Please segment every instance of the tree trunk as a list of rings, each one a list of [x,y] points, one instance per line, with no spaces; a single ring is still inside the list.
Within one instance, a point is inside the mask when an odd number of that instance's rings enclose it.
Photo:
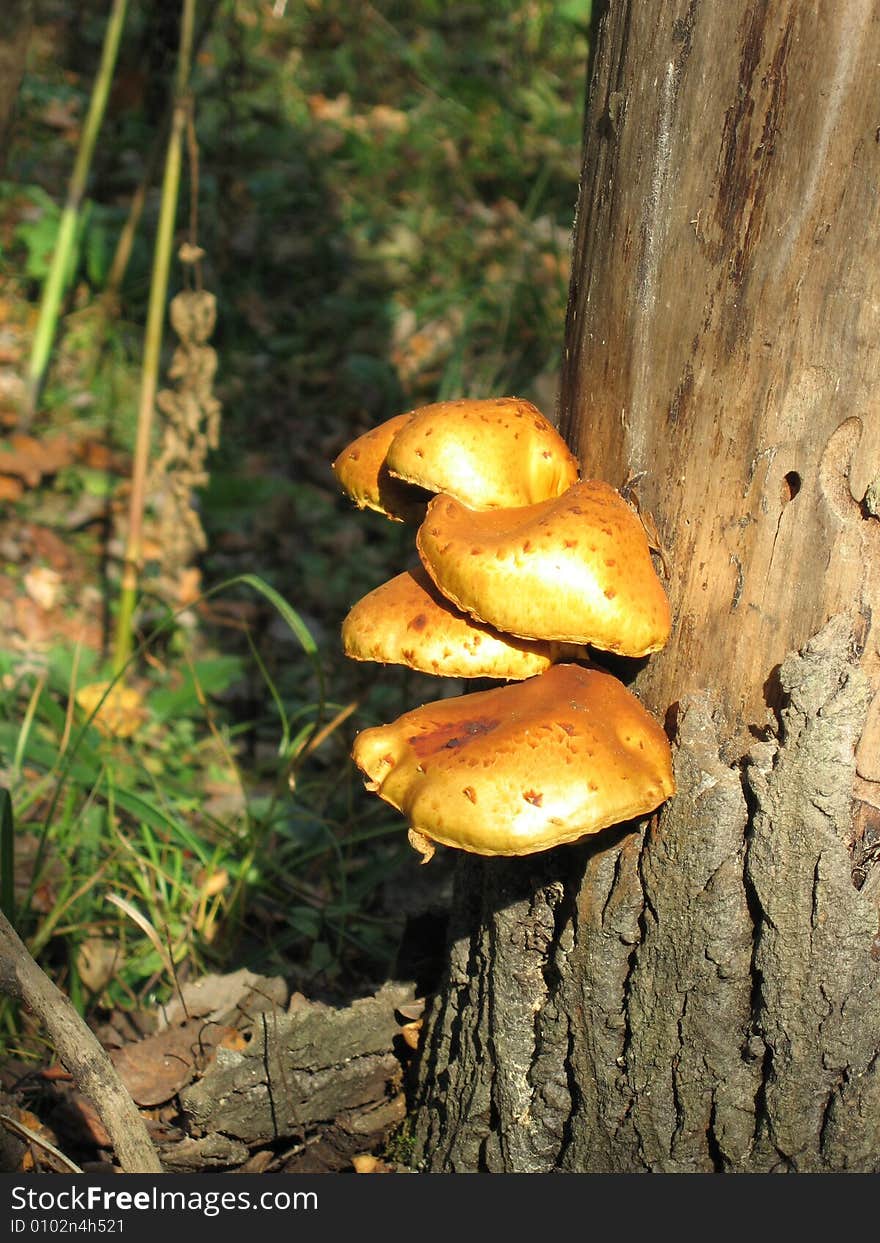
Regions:
[[[633,689],[666,724],[674,745],[678,794],[658,815],[577,846],[519,860],[460,858],[447,976],[426,1029],[416,1126],[420,1157],[431,1171],[880,1170],[880,871],[870,867],[880,847],[880,668],[875,619],[880,607],[880,263],[880,140],[874,88],[880,53],[880,12],[871,0],[662,0],[650,5],[608,0],[599,25],[588,109],[561,398],[561,424],[589,476],[604,478],[633,495],[661,550],[675,622],[669,646],[639,668]]]

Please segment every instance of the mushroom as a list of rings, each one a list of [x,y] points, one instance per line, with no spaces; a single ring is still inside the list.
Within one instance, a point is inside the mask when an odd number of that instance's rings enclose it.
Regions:
[[[564,495],[525,507],[478,512],[445,495],[432,500],[417,535],[418,552],[439,590],[459,608],[478,620],[514,636],[591,645],[620,655],[639,657],[662,648],[669,635],[671,623],[668,599],[654,568],[642,523],[614,488],[602,481],[586,481],[573,485]]]
[[[431,404],[414,410],[389,443],[385,463],[390,475],[432,492],[443,492],[478,510],[526,505],[554,497],[567,490],[578,478],[578,464],[558,432],[531,402],[512,398],[462,399]]]
[[[365,595],[350,611],[341,627],[344,653],[355,660],[400,664],[431,674],[463,678],[482,677],[519,680],[541,673],[562,656],[583,655],[577,648],[572,653],[567,645],[518,639],[485,627],[458,610],[438,591],[422,566],[399,575]]]
[[[411,414],[401,414],[390,419],[358,437],[339,454],[332,464],[332,469],[343,489],[360,509],[370,508],[396,522],[420,522],[424,515],[427,496],[420,490],[390,476],[385,461],[388,448],[395,435],[410,421]]]
[[[482,855],[527,855],[566,843],[649,812],[674,793],[670,746],[664,731],[622,683],[603,670],[559,663],[539,676],[522,683],[427,704],[406,713],[391,724],[364,729],[356,738],[352,756],[366,778],[365,786],[408,817],[411,845],[429,862],[436,842]]]

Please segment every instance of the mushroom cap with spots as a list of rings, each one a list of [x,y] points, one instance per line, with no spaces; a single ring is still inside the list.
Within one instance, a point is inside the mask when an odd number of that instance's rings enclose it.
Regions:
[[[585,652],[569,650],[569,645],[520,639],[502,634],[460,612],[438,591],[423,567],[419,566],[379,586],[354,605],[341,626],[344,654],[357,660],[399,664],[433,675],[463,678],[481,677],[520,680],[539,674],[561,657],[586,656]]]
[[[405,815],[411,827],[410,840],[428,860],[435,842],[483,855],[524,855],[542,851],[651,812],[674,793],[670,745],[661,727],[619,680],[601,670],[560,663],[526,682],[426,704],[409,712],[391,724],[365,729],[356,738],[352,755],[370,789]]]
[[[442,402],[415,409],[389,444],[385,463],[391,475],[432,492],[443,492],[476,509],[492,509],[526,505],[560,495],[578,479],[578,463],[557,431],[531,402],[512,398],[464,399]]]
[[[388,420],[358,437],[339,454],[332,464],[332,469],[342,488],[360,509],[369,508],[395,521],[406,522],[420,522],[424,515],[427,496],[423,491],[391,476],[386,467],[386,454],[392,440],[411,418],[410,414],[402,414]]]
[[[668,600],[653,565],[645,531],[639,519],[612,486],[600,481],[584,481],[573,486],[563,496],[521,508],[477,512],[444,495],[433,499],[416,537],[420,558],[441,592],[461,609],[483,623],[515,636],[591,645],[620,655],[639,657],[662,648],[669,636],[671,621]]]

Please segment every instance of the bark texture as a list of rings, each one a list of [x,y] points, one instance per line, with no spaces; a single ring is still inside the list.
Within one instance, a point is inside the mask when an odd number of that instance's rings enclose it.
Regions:
[[[448,979],[434,1003],[421,1065],[417,1141],[429,1170],[550,1171],[880,1171],[880,949],[878,945],[879,870],[870,871],[861,889],[854,881],[851,791],[855,770],[854,752],[870,694],[850,620],[840,616],[782,666],[779,676],[787,699],[776,740],[756,742],[741,767],[722,761],[718,710],[709,695],[694,695],[680,710],[676,766],[680,793],[661,816],[588,845],[512,861],[461,858]]]
[[[600,835],[591,843],[516,861],[460,859],[446,982],[427,1022],[416,1105],[418,1154],[426,1170],[550,1171],[880,1170],[880,938],[878,932],[880,809],[880,668],[876,622],[880,590],[880,265],[865,253],[880,233],[880,147],[871,84],[880,55],[880,12],[870,0],[664,0],[652,5],[610,0],[602,7],[588,109],[560,411],[561,423],[588,476],[605,478],[633,498],[662,555],[675,622],[668,648],[628,676],[673,738],[678,795],[651,820]]]
[[[873,84],[880,50],[880,12],[872,0],[675,0],[649,5],[613,0],[600,29],[585,134],[584,172],[577,219],[561,403],[562,426],[586,469],[620,487],[633,480],[640,505],[652,516],[667,560],[676,623],[668,647],[644,672],[639,687],[648,701],[662,708],[694,689],[718,688],[722,706],[746,724],[768,721],[766,678],[790,650],[798,648],[832,616],[859,603],[878,612],[880,583],[864,566],[880,564],[880,525],[865,520],[865,496],[880,473],[880,267],[871,251],[880,230],[880,150]]]
[[[402,1117],[403,1098],[398,1095],[402,1067],[392,1048],[401,1028],[394,1009],[413,1000],[412,984],[388,983],[375,995],[338,1010],[296,995],[286,1013],[275,1008],[259,1016],[249,1043],[243,1050],[219,1049],[214,1062],[200,1080],[181,1093],[182,1112],[193,1141],[206,1137],[231,1151],[293,1135],[305,1135],[309,1128],[344,1117],[351,1133],[367,1139],[389,1128]]]

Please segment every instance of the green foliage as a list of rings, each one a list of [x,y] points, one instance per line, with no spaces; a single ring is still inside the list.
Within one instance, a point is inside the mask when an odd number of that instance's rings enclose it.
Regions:
[[[352,408],[378,421],[409,401],[457,393],[526,392],[543,369],[556,366],[567,287],[567,248],[575,198],[586,44],[584,23],[574,9],[552,3],[479,5],[452,14],[431,4],[356,6],[329,2],[291,7],[283,23],[256,14],[219,24],[201,69],[199,124],[217,215],[205,221],[209,248],[225,284],[247,254],[258,299],[233,295],[225,309],[227,342],[237,350],[272,353],[276,383],[290,382],[307,400],[310,419]]]
[[[355,434],[411,405],[450,396],[514,393],[551,403],[566,309],[569,234],[576,200],[589,0],[502,0],[451,7],[440,0],[290,3],[280,19],[268,4],[221,0],[197,59],[193,82],[199,153],[199,242],[204,248],[203,283],[219,297],[217,395],[224,401],[222,439],[197,505],[209,541],[201,569],[212,584],[257,566],[240,629],[181,624],[165,629],[134,668],[144,719],[129,739],[104,733],[76,706],[76,690],[108,676],[97,656],[69,645],[33,659],[6,646],[0,656],[0,783],[11,791],[16,828],[0,822],[0,890],[10,870],[4,851],[15,845],[19,926],[81,1004],[137,1005],[171,989],[170,973],[247,964],[324,986],[385,970],[399,927],[381,906],[382,886],[408,853],[400,819],[364,792],[348,757],[351,731],[443,693],[435,680],[343,661],[338,627],[349,605],[412,558],[412,531],[355,509],[338,494],[328,463]],[[141,81],[153,10],[134,5],[120,57],[119,96],[112,99],[68,278],[73,292],[44,398],[46,428],[83,424],[113,449],[130,451],[156,203],[154,183],[117,302],[109,314],[98,302],[130,198],[148,166],[175,58]],[[7,268],[32,292],[54,243],[73,140],[40,119],[56,103],[81,116],[104,31],[107,6],[88,0],[75,36],[92,57],[40,64],[24,81],[18,142],[0,190],[0,239]],[[85,497],[119,508],[120,476],[76,460],[54,478],[30,509],[62,516]],[[120,947],[112,978],[90,992],[83,948],[99,942]],[[103,546],[93,554],[97,573],[115,565]],[[145,923],[106,900],[117,894]],[[351,712],[318,746],[319,731]]]
[[[18,225],[15,231],[15,238],[25,246],[26,255],[24,266],[24,273],[31,278],[42,280],[48,273],[61,220],[61,209],[48,194],[38,186],[29,187],[28,197],[32,206],[31,211]],[[68,281],[73,267],[66,273]]]
[[[48,274],[60,227],[61,207],[39,184],[19,188],[19,193],[26,203],[23,216],[14,231],[14,239],[21,249],[21,271],[29,278],[42,282]],[[69,287],[75,277],[81,274],[95,288],[100,288],[106,277],[112,255],[112,245],[119,227],[121,215],[119,209],[88,200],[83,206],[64,280],[65,286]]]
[[[101,716],[114,686],[107,682],[102,701],[82,692],[107,673],[92,655],[57,647],[39,668],[26,669],[8,652],[0,652],[0,749],[15,811],[4,812],[0,830],[0,901],[11,912],[10,877],[16,880],[15,920],[34,954],[45,957],[64,944],[68,991],[84,1005],[128,1006],[171,994],[174,974],[198,972],[256,934],[264,941],[257,965],[275,969],[298,961],[305,974],[338,972],[351,954],[370,957],[390,953],[387,930],[367,915],[365,900],[389,871],[387,851],[369,867],[352,867],[348,853],[358,844],[398,832],[381,814],[354,828],[350,822],[350,786],[311,775],[306,757],[326,714],[339,708],[324,702],[322,669],[313,639],[296,610],[258,576],[244,575],[238,581],[267,600],[290,628],[313,668],[313,679],[300,684],[314,695],[291,706],[271,684],[278,738],[271,781],[262,783],[242,775],[236,741],[248,733],[232,726],[219,703],[247,673],[244,661],[235,657],[208,657],[183,664],[155,662],[149,680],[140,679],[121,723]],[[99,947],[112,947],[113,971],[98,981],[87,963]],[[250,903],[255,894],[262,914],[255,917]]]
[[[415,1139],[413,1119],[407,1116],[387,1140],[383,1154],[386,1160],[406,1169],[412,1166],[415,1153]]]

